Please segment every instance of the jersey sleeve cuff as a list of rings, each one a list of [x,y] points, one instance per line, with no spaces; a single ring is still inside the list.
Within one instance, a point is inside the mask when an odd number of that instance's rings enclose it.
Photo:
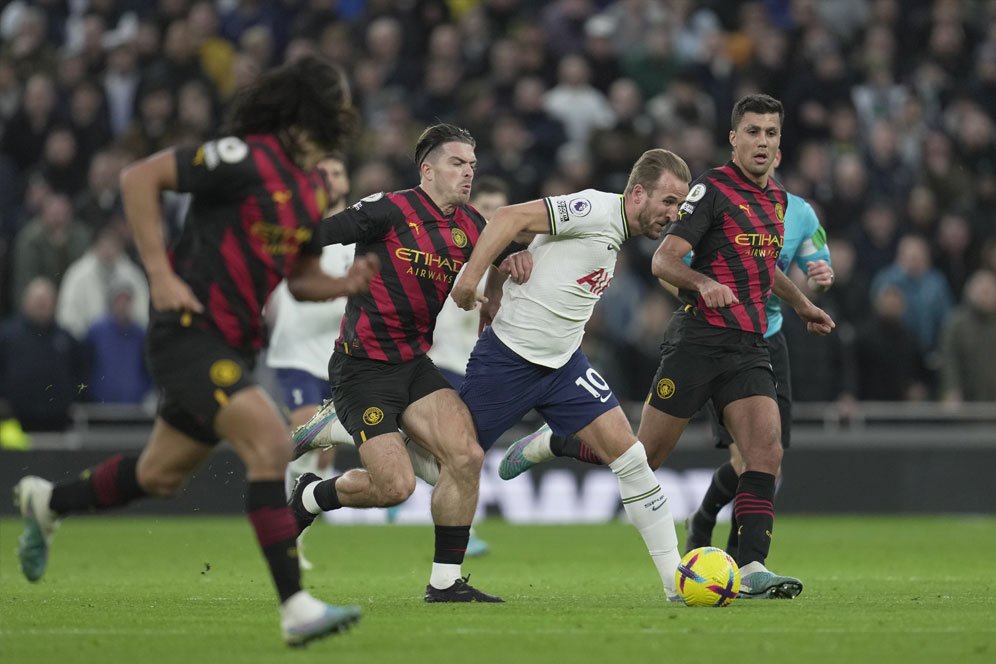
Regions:
[[[700,235],[686,225],[675,223],[669,227],[664,235],[674,235],[687,241],[694,246],[700,238]]]

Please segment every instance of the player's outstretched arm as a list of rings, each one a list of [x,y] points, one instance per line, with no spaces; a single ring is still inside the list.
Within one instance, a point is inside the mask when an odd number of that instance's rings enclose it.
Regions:
[[[161,311],[190,311],[199,313],[203,311],[203,307],[191,290],[174,272],[168,259],[162,227],[160,200],[161,191],[178,189],[177,161],[174,150],[165,150],[130,165],[122,172],[120,188],[125,215],[150,282],[150,295],[154,309]]]
[[[379,261],[376,255],[370,254],[357,257],[344,277],[334,277],[321,270],[320,257],[311,255],[300,257],[287,281],[288,288],[294,298],[300,301],[323,301],[368,291],[370,281],[379,270]]]
[[[681,289],[695,291],[701,295],[706,306],[710,308],[726,307],[739,302],[731,289],[694,270],[686,264],[683,259],[693,248],[687,240],[675,235],[668,235],[657,249],[652,260],[652,274],[662,281]]]
[[[546,204],[541,200],[499,208],[480,236],[468,262],[464,267],[453,288],[450,295],[457,305],[466,310],[473,310],[478,302],[486,303],[486,298],[477,295],[477,287],[485,272],[502,251],[507,247],[522,233],[550,233],[550,228]]]
[[[836,325],[828,314],[810,301],[780,269],[773,269],[774,279],[772,288],[774,293],[793,308],[799,317],[807,323],[807,329],[810,333],[822,336],[830,333]]]

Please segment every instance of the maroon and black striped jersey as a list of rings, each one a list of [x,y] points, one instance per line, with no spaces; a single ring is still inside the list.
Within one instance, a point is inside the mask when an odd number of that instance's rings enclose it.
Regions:
[[[694,182],[685,201],[679,210],[679,218],[665,232],[680,237],[692,244],[694,255],[691,268],[730,288],[740,302],[727,308],[707,308],[701,296],[695,291],[680,290],[680,299],[698,309],[707,323],[718,327],[732,328],[763,334],[767,328],[765,305],[771,290],[776,262],[783,243],[785,210],[787,205],[787,194],[773,178],[769,178],[767,187],[763,189],[754,183],[733,163],[729,162],[725,166],[708,170]]]
[[[319,172],[305,173],[292,162],[277,139],[270,136],[250,136],[244,139],[229,136],[194,148],[177,148],[178,190],[193,194],[181,235],[169,252],[174,271],[187,283],[204,306],[204,313],[194,317],[194,325],[216,328],[230,346],[241,349],[260,349],[265,336],[262,309],[270,293],[292,270],[300,254],[320,255],[321,249],[315,230],[327,203],[328,193]]]
[[[426,353],[431,346],[436,319],[463,264],[468,260],[485,224],[483,217],[471,206],[460,206],[449,216],[445,215],[420,187],[407,190],[370,196],[322,222],[319,235],[322,244],[356,244],[356,255],[375,254],[380,260],[380,271],[371,282],[369,292],[349,297],[335,349],[348,355],[396,364],[408,361]]]

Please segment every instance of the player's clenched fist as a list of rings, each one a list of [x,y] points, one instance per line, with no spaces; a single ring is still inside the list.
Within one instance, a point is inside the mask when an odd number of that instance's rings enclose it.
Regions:
[[[699,293],[707,308],[724,308],[740,302],[731,289],[727,286],[712,280],[710,280],[699,288]]]
[[[532,254],[527,250],[523,250],[512,254],[503,260],[499,268],[499,271],[508,275],[515,283],[522,284],[529,280],[533,265]]]
[[[488,299],[482,295],[478,295],[476,291],[476,287],[471,287],[467,285],[464,279],[459,279],[451,291],[450,296],[460,308],[469,311],[474,310],[479,302],[483,304],[487,303]]]

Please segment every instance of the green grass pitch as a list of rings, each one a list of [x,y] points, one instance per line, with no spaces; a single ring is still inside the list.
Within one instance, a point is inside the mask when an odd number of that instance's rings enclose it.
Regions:
[[[598,662],[607,664],[713,662],[996,662],[996,517],[789,517],[779,519],[770,567],[804,579],[805,593],[793,601],[737,601],[728,609],[691,608],[663,603],[658,580],[637,533],[625,523],[585,526],[515,526],[489,520],[477,529],[492,544],[492,555],[463,565],[476,585],[507,598],[504,605],[426,605],[420,600],[431,561],[432,530],[423,526],[317,526],[307,536],[306,553],[318,565],[304,580],[317,597],[333,602],[361,604],[365,618],[349,633],[316,642],[303,651],[290,650],[280,641],[274,593],[246,520],[238,518],[73,518],[57,534],[47,576],[37,585],[22,580],[14,552],[20,521],[0,520],[0,661],[13,663],[190,664],[425,662]]]

